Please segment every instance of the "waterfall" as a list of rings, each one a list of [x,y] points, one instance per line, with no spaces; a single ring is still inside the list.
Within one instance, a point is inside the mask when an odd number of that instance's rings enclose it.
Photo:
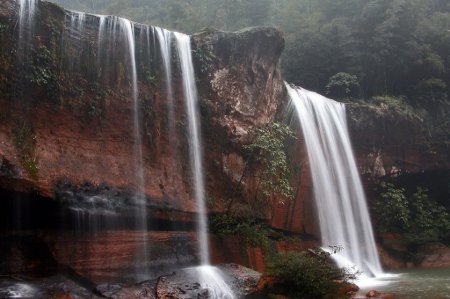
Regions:
[[[286,84],[290,96],[296,111],[298,119],[301,125],[308,153],[311,173],[313,181],[315,199],[319,217],[322,242],[322,246],[342,246],[343,250],[339,253],[341,261],[348,261],[366,274],[378,276],[383,272],[379,260],[364,192],[353,153],[347,126],[345,105],[324,97],[318,94],[298,87],[294,88]],[[345,265],[341,262],[339,266],[349,266]]]
[[[121,61],[126,69],[131,89],[129,96],[131,103],[132,118],[131,133],[133,140],[133,144],[130,148],[132,152],[132,170],[128,179],[132,187],[132,191],[134,210],[134,227],[142,232],[141,246],[137,249],[135,263],[136,276],[143,276],[148,279],[148,271],[146,265],[148,258],[147,215],[147,210],[143,164],[141,121],[138,81],[137,61],[136,57],[135,26],[130,20],[124,18],[112,16],[91,15],[81,12],[70,12],[66,17],[66,23],[69,40],[62,40],[66,44],[71,43],[82,51],[82,34],[87,34],[90,24],[98,22],[99,27],[97,40],[98,40],[97,50],[99,77],[103,77],[105,82],[111,82],[108,72],[115,72],[116,61]],[[78,70],[80,61],[72,58],[68,63],[68,71]],[[100,220],[103,216],[100,212],[95,215],[98,219],[91,217],[86,219]],[[114,221],[109,219],[108,228],[116,227]],[[88,230],[95,231],[95,227],[91,225],[92,221],[87,224]],[[79,209],[75,208],[75,212],[79,213]],[[81,221],[85,220],[81,216]]]
[[[22,66],[31,60],[30,50],[32,49],[32,41],[35,24],[35,16],[38,5],[38,0],[17,0],[18,8],[19,9],[18,14],[18,35],[19,33],[18,42],[17,57],[19,62]],[[25,92],[22,89],[21,93]]]
[[[173,96],[172,80],[171,61],[171,57],[172,39],[173,35],[171,31],[157,27],[155,27],[156,34],[157,34],[160,47],[161,54],[163,62],[165,74],[167,95],[167,100],[169,107],[168,117],[169,121],[169,128],[171,134],[173,130],[174,119]]]
[[[200,128],[198,110],[197,105],[198,99],[191,53],[190,36],[179,33],[175,33],[175,37],[177,41],[177,48],[181,66],[183,81],[183,87],[185,98],[186,109],[188,117],[189,137],[190,159],[193,182],[194,196],[197,204],[199,249],[200,255],[200,260],[202,265],[208,265],[210,260],[209,255],[209,248],[207,234],[207,220],[205,203],[203,167],[201,142],[200,139]]]
[[[209,249],[207,232],[207,219],[205,201],[203,159],[200,136],[200,121],[198,110],[198,99],[191,53],[190,36],[179,33],[174,33],[177,43],[177,48],[181,66],[186,108],[188,117],[189,137],[190,161],[193,180],[194,195],[197,205],[197,214],[198,219],[197,230],[198,233],[200,258],[201,266],[194,268],[199,278],[203,289],[208,289],[211,298],[223,298],[231,299],[236,298],[229,286],[225,283],[220,270],[210,265]]]
[[[19,7],[19,23],[18,21],[19,29],[19,55],[23,56],[23,58],[27,58],[28,54],[28,47],[30,43],[33,36],[34,23],[34,19],[37,7],[38,0],[17,0]]]
[[[70,18],[70,28],[71,30],[75,30],[79,32],[83,31],[83,28],[85,23],[86,17],[86,13],[82,12],[77,12],[75,11],[71,13]]]
[[[145,264],[148,260],[147,219],[146,206],[146,199],[144,191],[145,185],[143,166],[142,140],[141,135],[140,112],[139,98],[136,58],[135,56],[136,50],[135,44],[134,29],[133,23],[128,19],[114,17],[121,31],[124,35],[128,46],[129,59],[130,63],[132,84],[133,116],[133,124],[134,144],[133,148],[134,154],[134,162],[135,176],[134,180],[136,185],[135,193],[136,215],[136,220],[137,228],[143,231],[143,245],[136,261],[138,265],[142,263],[144,264],[144,276],[148,275]]]
[[[33,22],[38,0],[18,0],[19,8],[19,22],[20,30],[23,30],[24,25],[29,25]]]
[[[191,50],[191,38],[187,35],[170,31],[160,28],[137,25],[127,19],[111,16],[92,15],[80,12],[66,12],[65,21],[66,28],[60,45],[72,51],[65,58],[66,80],[77,79],[90,62],[83,61],[83,51],[98,51],[93,64],[96,68],[86,80],[96,80],[94,84],[119,84],[123,93],[123,81],[130,86],[128,98],[131,105],[132,121],[130,134],[133,138],[131,168],[128,180],[133,187],[133,201],[136,211],[134,215],[136,228],[143,231],[143,247],[136,251],[136,275],[148,276],[148,272],[142,273],[142,268],[146,268],[149,262],[148,253],[146,202],[143,160],[141,110],[139,95],[139,83],[144,84],[143,78],[137,78],[152,67],[156,51],[151,46],[159,45],[165,77],[169,130],[175,130],[175,116],[174,106],[175,94],[172,80],[172,44],[176,46],[180,67],[187,119],[191,172],[192,170],[192,193],[197,205],[197,221],[199,266],[191,269],[195,272],[203,289],[207,289],[212,298],[235,298],[231,289],[226,283],[220,270],[210,265],[204,179],[203,161],[198,100]],[[93,226],[104,218],[107,225],[97,225],[107,229],[113,228],[115,219],[122,211],[122,206],[115,206],[108,196],[87,195],[81,199],[75,196],[66,195],[72,199],[70,210],[79,230],[94,231]],[[24,12],[32,11],[30,4],[38,1],[21,1],[21,15],[23,2]],[[87,38],[97,34],[97,45],[87,44]],[[91,30],[98,24],[98,31]],[[128,198],[122,202],[129,204]],[[24,20],[31,17],[23,16]]]

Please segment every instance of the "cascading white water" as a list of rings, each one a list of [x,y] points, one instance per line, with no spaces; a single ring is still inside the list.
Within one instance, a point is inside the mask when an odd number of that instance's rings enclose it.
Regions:
[[[201,142],[200,141],[200,128],[197,104],[198,99],[191,53],[190,36],[179,33],[174,33],[177,43],[177,48],[181,66],[183,81],[183,87],[188,118],[189,137],[190,159],[192,174],[193,178],[194,196],[197,204],[199,249],[200,255],[200,260],[202,265],[208,265],[210,260],[209,255],[209,248],[207,236],[207,222],[205,202],[203,167]]]
[[[38,0],[18,0],[19,8],[19,24],[22,31],[22,29],[24,24],[29,24],[33,22]]]
[[[86,13],[82,12],[72,11],[70,17],[70,28],[71,30],[75,30],[81,32],[83,29],[85,23],[86,17]]]
[[[286,84],[290,96],[296,111],[303,133],[309,158],[315,197],[319,218],[322,241],[323,246],[342,246],[343,250],[339,254],[343,256],[343,260],[348,260],[365,274],[378,276],[383,273],[377,251],[365,197],[354,156],[347,127],[345,105],[324,97],[318,94],[298,87],[294,88]],[[339,266],[348,266],[348,264]]]
[[[181,66],[183,81],[183,87],[188,118],[189,136],[190,160],[193,179],[194,194],[197,205],[197,214],[198,219],[197,230],[198,234],[200,259],[201,265],[195,268],[203,289],[208,289],[212,298],[234,299],[235,297],[231,289],[225,282],[219,270],[209,265],[210,261],[209,252],[206,209],[205,202],[205,196],[203,168],[203,159],[200,136],[200,120],[197,106],[198,102],[197,90],[195,82],[195,75],[192,61],[190,36],[174,32],[177,43],[177,48]]]
[[[136,59],[135,55],[136,51],[133,24],[130,20],[115,17],[120,30],[124,35],[127,43],[130,62],[132,81],[133,116],[134,134],[134,146],[135,180],[136,186],[135,193],[136,215],[137,228],[143,230],[143,247],[138,255],[137,260],[138,263],[144,263],[148,261],[147,234],[146,235],[147,228],[146,197],[145,199],[144,188],[145,184],[143,168],[143,163],[142,144],[139,107],[139,97]],[[144,265],[144,270],[141,274],[145,276],[148,274]]]
[[[173,32],[167,30],[159,27],[154,27],[155,31],[157,35],[160,47],[161,54],[164,66],[166,83],[167,95],[167,100],[169,107],[169,113],[168,117],[169,121],[169,130],[172,131],[173,129],[174,119],[173,96],[172,82],[171,59],[171,52],[172,44]]]
[[[133,184],[133,191],[135,210],[135,224],[136,228],[143,231],[142,236],[142,245],[138,250],[136,257],[136,274],[147,276],[145,264],[148,260],[147,222],[146,201],[144,192],[145,184],[143,165],[142,140],[140,117],[138,78],[136,55],[136,48],[134,28],[134,24],[128,19],[112,16],[92,15],[81,12],[72,11],[66,15],[66,22],[67,30],[69,34],[63,42],[81,49],[83,45],[82,34],[89,34],[87,25],[98,21],[99,26],[98,33],[98,46],[97,50],[99,77],[104,76],[103,80],[108,81],[109,77],[106,73],[109,72],[113,73],[118,60],[122,62],[126,69],[131,87],[131,92],[129,96],[132,104],[132,117],[133,155],[131,174],[129,178],[130,183]],[[69,70],[79,69],[71,64],[76,64],[76,59],[70,59],[68,67]],[[114,222],[108,225],[114,226]],[[88,229],[91,229],[88,222]]]
[[[32,36],[33,38],[34,22],[35,16],[38,5],[38,0],[17,0],[19,8],[19,19],[18,24],[19,30],[18,49],[17,54],[19,59],[22,63],[28,59],[29,59],[29,51],[32,44],[31,42]]]

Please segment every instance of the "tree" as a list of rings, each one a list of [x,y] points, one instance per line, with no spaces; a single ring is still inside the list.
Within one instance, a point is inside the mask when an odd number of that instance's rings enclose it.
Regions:
[[[422,245],[433,242],[448,242],[450,235],[450,211],[430,198],[428,194],[428,189],[420,187],[411,195],[407,196],[407,190],[403,188],[399,188],[390,183],[381,182],[382,189],[379,200],[375,204],[374,209],[378,219],[380,229],[384,232],[391,232],[400,234],[402,242],[408,247],[409,251],[415,253]]]
[[[346,98],[357,97],[359,89],[359,85],[358,78],[354,75],[349,74],[347,73],[341,72],[334,75],[330,78],[326,87],[326,94],[341,99]]]

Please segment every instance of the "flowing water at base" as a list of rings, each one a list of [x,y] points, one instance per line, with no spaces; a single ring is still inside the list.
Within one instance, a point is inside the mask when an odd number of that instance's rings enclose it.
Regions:
[[[383,293],[393,294],[394,298],[399,299],[437,299],[450,298],[450,269],[409,269],[390,272],[393,274],[384,278],[377,278],[376,281],[381,285],[362,287],[355,298],[366,298],[365,295],[368,291],[373,290]]]
[[[220,269],[213,266],[207,265],[196,267],[191,269],[195,271],[199,278],[200,283],[202,289],[207,289],[209,294],[211,298],[222,299],[235,299],[234,293],[228,285],[224,280],[223,276],[224,276]]]

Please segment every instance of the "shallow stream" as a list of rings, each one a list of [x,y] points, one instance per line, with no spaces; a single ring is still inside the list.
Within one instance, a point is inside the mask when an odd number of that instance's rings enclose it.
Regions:
[[[450,298],[450,269],[408,269],[395,272],[389,272],[394,275],[379,280],[387,283],[386,284],[373,287],[363,287],[358,293],[357,298],[364,298],[367,292],[373,289],[379,292],[393,294],[395,299],[435,299]]]

